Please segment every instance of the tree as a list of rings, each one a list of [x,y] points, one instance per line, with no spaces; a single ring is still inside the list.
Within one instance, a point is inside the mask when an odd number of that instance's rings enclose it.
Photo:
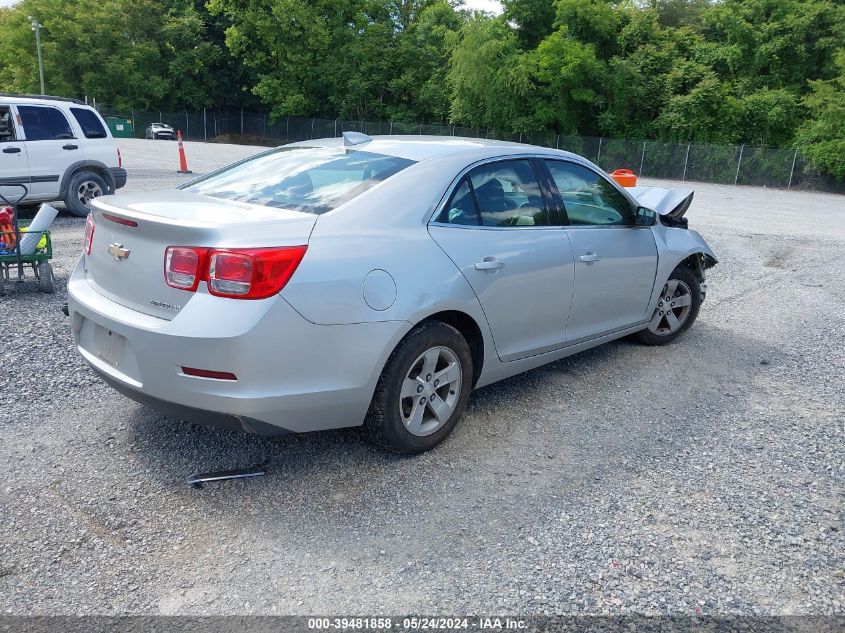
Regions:
[[[810,158],[814,166],[821,171],[835,176],[840,179],[845,179],[845,49],[839,51],[835,61],[838,72],[837,76],[829,80],[817,80],[810,82],[812,92],[804,98],[804,104],[810,116],[801,126],[797,136],[797,144],[803,154]]]
[[[556,14],[555,4],[554,0],[502,0],[503,14],[506,20],[517,25],[517,33],[520,45],[523,49],[528,50],[535,48],[542,40],[552,32]]]
[[[206,27],[199,13],[190,5],[162,3],[156,0],[24,0],[0,16],[0,83],[5,91],[32,93],[39,92],[36,55],[28,15],[36,16],[43,25],[42,36],[46,90],[51,93],[79,97],[88,96],[119,107],[157,108],[165,104],[171,109],[210,106],[209,87],[214,85],[215,67],[224,52],[220,47],[205,41]]]

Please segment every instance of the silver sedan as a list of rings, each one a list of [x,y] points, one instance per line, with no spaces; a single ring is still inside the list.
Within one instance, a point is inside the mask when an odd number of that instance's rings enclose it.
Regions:
[[[434,137],[375,137],[348,132],[343,138],[293,144],[267,151],[171,190],[97,198],[88,219],[83,254],[67,285],[73,333],[79,353],[108,384],[133,399],[181,419],[268,435],[364,425],[365,434],[381,447],[404,453],[424,452],[444,440],[459,421],[471,390],[630,334],[648,346],[670,343],[693,324],[705,295],[705,270],[717,262],[713,252],[683,217],[693,196],[691,191],[654,188],[622,189],[590,161],[562,151],[489,140]]]

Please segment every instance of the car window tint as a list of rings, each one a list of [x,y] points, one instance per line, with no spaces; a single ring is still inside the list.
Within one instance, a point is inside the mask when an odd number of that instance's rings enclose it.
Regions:
[[[449,201],[445,206],[436,220],[437,222],[462,225],[479,225],[479,216],[472,192],[465,177],[461,182],[461,184],[455,191]]]
[[[188,191],[205,195],[263,205],[313,213],[322,213],[333,209],[411,165],[415,161],[397,157],[356,150],[349,151],[344,148],[330,148],[288,147],[261,154],[223,169],[184,187]]]
[[[470,178],[483,225],[499,227],[540,226],[549,225],[539,183],[528,160],[508,160],[483,165],[470,172]]]
[[[7,142],[16,140],[14,124],[10,108],[6,106],[0,107],[0,142]]]
[[[71,112],[79,124],[85,137],[91,139],[107,137],[107,133],[98,116],[93,112],[89,110],[81,108],[70,108]]]
[[[628,200],[606,179],[596,172],[578,164],[563,161],[545,160],[546,164],[560,193],[571,225],[633,225],[633,214]]]
[[[38,106],[17,106],[20,115],[27,141],[72,139],[74,137],[68,122],[62,112],[55,108]]]

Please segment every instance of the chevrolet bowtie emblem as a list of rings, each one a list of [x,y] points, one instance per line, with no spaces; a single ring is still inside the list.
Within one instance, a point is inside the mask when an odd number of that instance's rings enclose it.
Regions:
[[[108,249],[109,254],[111,254],[115,260],[120,261],[124,260],[128,258],[130,254],[130,249],[124,249],[122,244],[118,243],[111,243]]]

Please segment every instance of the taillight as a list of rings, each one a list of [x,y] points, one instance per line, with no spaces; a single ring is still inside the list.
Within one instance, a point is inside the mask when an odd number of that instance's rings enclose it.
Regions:
[[[118,167],[122,167],[122,156],[119,148],[117,148]]]
[[[221,250],[211,250],[207,277],[209,292],[217,296],[248,299],[263,299],[278,293],[290,279],[304,256],[308,246]]]
[[[84,243],[85,254],[90,255],[92,244],[95,226],[94,225],[93,216],[90,212],[87,216],[85,228]]]
[[[292,276],[305,254],[308,246],[304,246],[245,249],[212,249],[185,247],[168,247],[165,256],[165,281],[169,286],[193,292],[197,289],[200,280],[205,280],[210,294],[222,297],[246,299],[264,299],[280,292]]]
[[[165,255],[165,265],[164,274],[167,285],[176,288],[192,292],[196,290],[203,276],[206,254],[208,249],[185,247],[167,247]]]

